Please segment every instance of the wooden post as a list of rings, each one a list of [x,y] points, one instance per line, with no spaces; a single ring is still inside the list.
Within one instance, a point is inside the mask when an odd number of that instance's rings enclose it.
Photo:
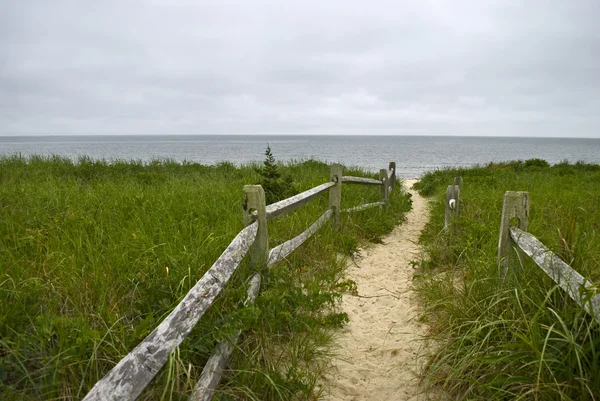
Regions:
[[[389,169],[391,173],[391,178],[390,176],[391,183],[390,181],[390,186],[392,190],[394,189],[396,180],[396,163],[394,162],[389,162]]]
[[[509,267],[514,261],[514,257],[515,253],[513,249],[515,244],[510,235],[509,229],[511,224],[526,232],[528,228],[529,206],[529,197],[528,192],[509,191],[504,194],[498,249],[498,256],[497,260],[499,266],[502,270],[502,277],[506,283]],[[521,255],[519,251],[519,259]]]
[[[333,211],[332,222],[333,227],[339,227],[340,217],[341,204],[342,186],[343,166],[339,164],[332,164],[330,172],[330,181],[335,182],[335,186],[334,186],[329,189],[329,208]]]
[[[454,217],[458,217],[459,216],[460,198],[460,189],[459,185],[453,185],[453,199],[455,200],[454,205],[453,211],[454,213]]]
[[[381,201],[387,203],[389,198],[389,179],[387,173],[387,169],[380,169],[380,171],[379,178],[382,183],[382,185],[380,188]]]
[[[460,187],[460,185],[461,187],[463,182],[462,177],[458,176],[454,178],[454,185],[456,185]]]
[[[458,216],[460,199],[460,189],[458,185],[449,185],[446,192],[445,215],[444,229],[447,230],[450,225],[451,220]]]
[[[258,221],[258,231],[254,242],[249,251],[252,267],[264,269],[266,274],[266,267],[269,249],[268,244],[268,229],[266,215],[266,207],[264,191],[260,185],[245,185],[243,189],[246,197],[243,206],[243,218],[244,226],[248,226],[255,221]]]
[[[445,211],[444,218],[445,216],[444,225],[444,230],[447,230],[449,226],[451,217],[450,202],[452,198],[453,187],[454,186],[450,185],[447,187],[445,205]]]

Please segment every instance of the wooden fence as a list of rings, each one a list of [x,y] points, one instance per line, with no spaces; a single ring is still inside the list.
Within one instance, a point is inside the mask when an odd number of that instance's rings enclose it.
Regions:
[[[535,237],[527,232],[529,221],[529,211],[530,205],[528,192],[507,191],[504,195],[500,228],[497,262],[502,272],[503,279],[506,283],[511,266],[521,266],[525,254],[529,257],[562,289],[580,306],[600,324],[600,294],[595,293],[593,283],[584,277],[562,260]],[[445,228],[447,229],[452,219],[458,216],[459,191],[458,186],[463,184],[461,177],[455,177],[455,185],[448,186],[446,199]]]
[[[450,226],[451,221],[459,215],[460,188],[462,184],[462,177],[455,177],[454,184],[447,187],[446,195],[445,214],[445,218],[444,229],[447,230]]]
[[[261,269],[250,278],[245,304],[252,304],[259,293],[261,281],[267,273],[267,268],[282,260],[302,244],[330,219],[337,228],[341,212],[352,212],[386,204],[396,181],[395,162],[389,162],[389,168],[380,170],[379,180],[361,177],[343,176],[343,167],[338,164],[331,165],[330,181],[294,196],[266,206],[263,188],[258,185],[245,185],[244,190],[246,197],[243,207],[243,220],[245,227],[233,240],[217,260],[174,309],[152,332],[114,367],[105,377],[98,381],[85,397],[84,401],[135,400],[167,361],[171,352],[181,343],[218,296],[247,253],[253,266]],[[268,221],[283,216],[325,193],[329,192],[329,208],[303,233],[269,250],[268,241]],[[204,367],[201,376],[192,393],[190,400],[196,401],[212,399],[228,359],[232,352],[239,336],[239,332],[234,336],[219,343]],[[342,183],[380,186],[381,201],[343,210],[340,209],[342,194]]]

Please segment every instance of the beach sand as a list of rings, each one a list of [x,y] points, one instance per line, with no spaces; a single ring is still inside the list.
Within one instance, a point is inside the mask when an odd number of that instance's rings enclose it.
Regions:
[[[428,202],[411,188],[413,208],[407,215],[407,221],[394,229],[392,233],[383,239],[383,244],[377,244],[361,251],[360,256],[351,261],[346,275],[357,283],[358,296],[345,294],[341,307],[350,316],[350,321],[337,337],[337,354],[324,387],[323,400],[378,400],[428,400],[427,396],[419,387],[417,373],[425,362],[424,350],[420,348],[427,327],[417,321],[418,304],[412,289],[413,268],[409,261],[420,259],[421,250],[417,243],[418,238],[428,219]],[[404,185],[410,188],[416,180],[405,180]]]

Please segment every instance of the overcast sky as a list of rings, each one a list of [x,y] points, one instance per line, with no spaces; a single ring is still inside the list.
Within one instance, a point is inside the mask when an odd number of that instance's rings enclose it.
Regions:
[[[398,1],[307,0],[129,1],[4,0],[0,2],[0,135],[35,134],[322,134],[481,135],[600,137],[600,0]]]

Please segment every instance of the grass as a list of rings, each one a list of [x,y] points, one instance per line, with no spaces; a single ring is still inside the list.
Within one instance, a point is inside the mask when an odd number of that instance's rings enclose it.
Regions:
[[[503,193],[509,190],[529,191],[531,204],[529,231],[575,269],[596,284],[600,279],[600,166],[581,163],[571,164],[565,162],[552,166],[542,160],[534,159],[523,162],[496,163],[468,169],[447,169],[426,174],[418,185],[419,192],[432,198],[431,220],[420,238],[427,255],[416,275],[416,288],[426,307],[424,318],[431,326],[430,339],[433,352],[424,376],[425,383],[445,389],[453,399],[484,400],[595,400],[600,398],[600,326],[562,291],[527,257],[522,264],[511,265],[512,277],[506,285],[502,282],[496,260]],[[461,216],[454,224],[455,231],[443,232],[445,190],[455,176],[462,176],[464,181],[461,191]]]
[[[227,162],[212,166],[166,160],[109,162],[82,158],[76,161],[58,157],[0,157],[0,400],[40,400],[79,399],[138,343],[156,327],[219,256],[242,227],[243,185],[261,181],[254,166],[237,167]],[[393,194],[388,207],[342,216],[340,232],[326,225],[291,256],[270,271],[269,280],[253,306],[243,306],[247,279],[252,272],[245,260],[224,291],[141,396],[144,400],[186,400],[215,344],[240,328],[245,328],[216,398],[221,400],[244,399],[315,399],[318,395],[317,381],[326,365],[333,330],[344,325],[348,317],[334,308],[343,293],[354,285],[343,280],[345,264],[338,254],[349,255],[364,241],[377,241],[401,221],[410,204],[410,198]],[[288,215],[269,223],[269,240],[272,247],[302,232],[328,208],[326,195]],[[298,192],[328,181],[329,166],[310,160],[279,166],[283,174],[293,175]],[[346,185],[343,190],[343,208],[379,200],[377,188]],[[364,175],[365,171],[346,169],[347,174]]]

